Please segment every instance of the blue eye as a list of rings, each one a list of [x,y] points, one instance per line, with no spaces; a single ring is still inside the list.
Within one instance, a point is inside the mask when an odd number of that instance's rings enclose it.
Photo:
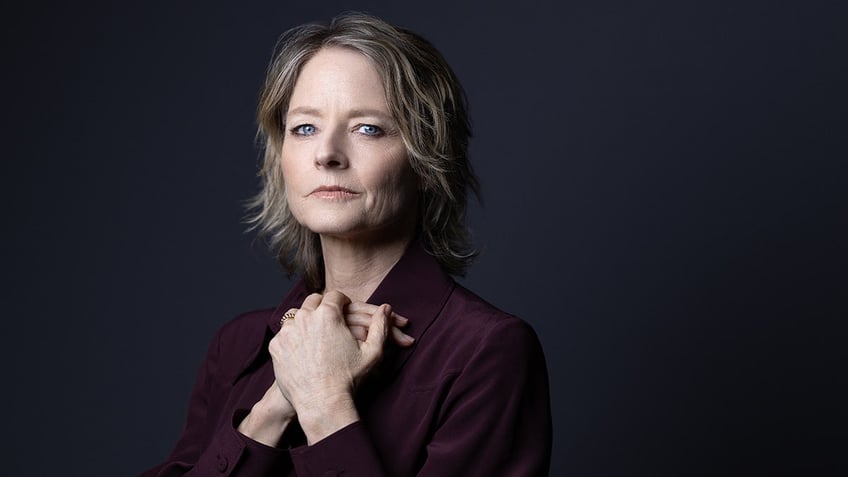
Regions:
[[[304,124],[302,125],[298,125],[291,129],[291,132],[296,135],[306,136],[310,136],[316,133],[316,129],[313,125],[309,124]]]
[[[378,136],[382,134],[383,130],[379,127],[375,125],[365,124],[359,126],[358,131],[363,134],[370,136]]]

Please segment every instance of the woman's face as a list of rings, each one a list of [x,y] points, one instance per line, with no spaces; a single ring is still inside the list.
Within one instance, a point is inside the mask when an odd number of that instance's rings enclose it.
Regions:
[[[281,162],[290,209],[300,224],[321,235],[357,239],[366,238],[395,239],[413,234],[417,214],[417,180],[407,160],[407,152],[394,119],[388,109],[381,77],[368,58],[354,50],[332,47],[320,50],[303,66],[296,82],[285,119],[286,131],[282,147]]]

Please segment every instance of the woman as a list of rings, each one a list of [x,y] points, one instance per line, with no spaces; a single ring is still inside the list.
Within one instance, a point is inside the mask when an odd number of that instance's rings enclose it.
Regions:
[[[337,16],[328,27],[307,24],[285,33],[269,69],[259,107],[259,130],[265,144],[264,187],[256,202],[254,221],[288,270],[303,277],[276,309],[247,313],[226,324],[216,335],[194,386],[185,429],[167,462],[146,472],[144,476],[211,475],[256,476],[392,475],[545,475],[549,467],[551,436],[547,372],[538,339],[527,323],[494,308],[453,281],[450,274],[461,274],[473,258],[465,223],[467,189],[476,192],[476,180],[466,157],[469,131],[464,95],[458,81],[440,54],[421,37],[363,14]]]

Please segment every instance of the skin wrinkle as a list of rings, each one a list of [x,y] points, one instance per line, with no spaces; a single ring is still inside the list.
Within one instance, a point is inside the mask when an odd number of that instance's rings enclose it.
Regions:
[[[355,300],[365,300],[397,260],[414,234],[417,215],[408,211],[418,211],[417,179],[409,164],[405,146],[400,135],[386,133],[396,127],[388,108],[382,87],[379,74],[369,59],[354,50],[327,47],[314,55],[303,67],[293,92],[287,117],[288,128],[281,153],[281,162],[287,195],[292,213],[299,223],[320,236],[325,262],[326,290],[340,290]],[[340,186],[355,192],[353,198],[337,199],[320,198],[311,192],[320,186]],[[362,133],[359,128],[370,119],[383,132],[374,136]],[[310,134],[299,134],[303,125],[311,125]],[[330,265],[344,262],[343,270]]]
[[[347,328],[353,327],[346,310],[352,302],[364,302],[402,255],[414,234],[417,216],[406,212],[417,209],[418,195],[416,177],[411,168],[401,136],[379,132],[394,129],[383,90],[373,88],[380,76],[368,58],[349,49],[330,48],[319,51],[302,67],[292,93],[286,118],[288,126],[279,159],[288,206],[300,226],[320,238],[326,287],[321,294],[311,294],[295,312],[297,319],[285,325],[269,344],[277,379],[241,425],[239,430],[273,445],[288,424],[273,433],[265,425],[261,416],[287,424],[296,413],[310,444],[358,419],[351,394],[360,379],[382,355],[383,342],[389,334],[391,307],[365,318],[369,324],[359,345]],[[337,185],[353,192],[337,195],[315,191]],[[402,346],[412,344],[408,336],[405,340],[394,328],[392,333]],[[363,132],[362,127],[373,123],[376,134]],[[286,372],[278,372],[279,363],[287,363]]]
[[[416,176],[419,219],[415,227],[427,249],[450,274],[461,276],[476,255],[465,220],[469,190],[479,198],[478,183],[468,159],[468,140],[471,134],[464,92],[451,68],[429,42],[414,33],[362,15],[353,14],[337,17],[328,26],[306,25],[290,30],[280,38],[267,74],[258,110],[259,136],[265,145],[264,163],[261,173],[263,188],[249,206],[254,210],[247,220],[267,242],[289,275],[301,274],[312,292],[325,288],[324,260],[320,239],[294,219],[286,198],[286,188],[279,166],[279,155],[286,142],[286,111],[290,106],[294,85],[305,64],[318,52],[328,48],[337,48],[359,53],[370,60],[379,76],[368,88],[383,84],[388,111],[397,121],[397,131],[407,151],[407,158]]]

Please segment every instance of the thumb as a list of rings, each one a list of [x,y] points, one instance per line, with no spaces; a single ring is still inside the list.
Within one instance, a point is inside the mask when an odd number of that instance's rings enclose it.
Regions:
[[[367,338],[363,344],[367,351],[370,360],[381,355],[384,343],[387,338],[390,325],[392,311],[390,305],[386,304],[380,306],[373,316],[369,328]]]

